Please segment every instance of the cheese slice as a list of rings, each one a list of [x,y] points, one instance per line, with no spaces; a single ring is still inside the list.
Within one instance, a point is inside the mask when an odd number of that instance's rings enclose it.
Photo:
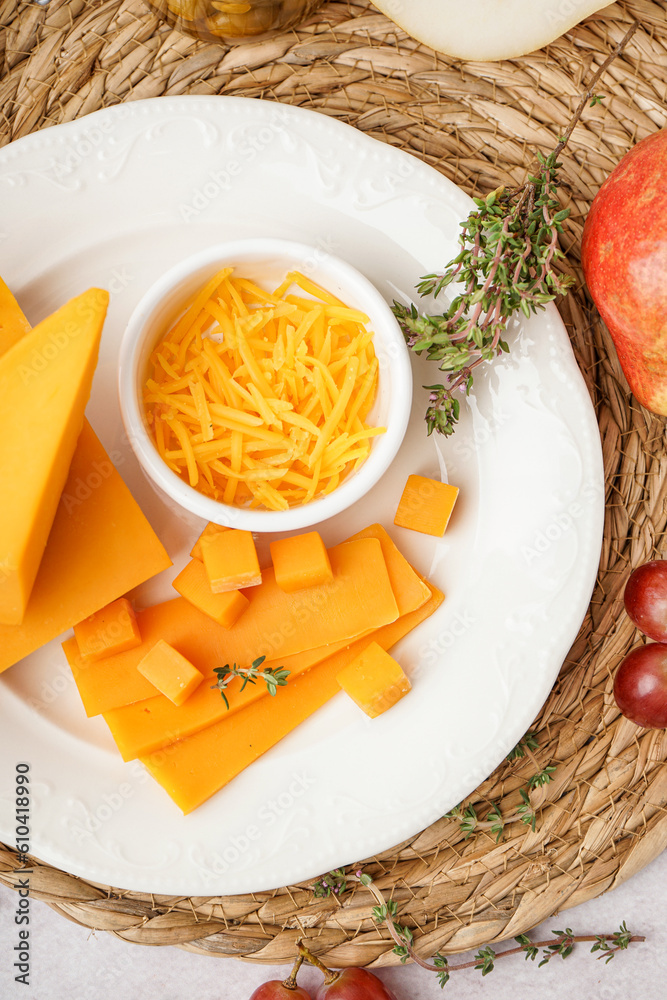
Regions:
[[[185,814],[189,813],[215,793],[340,691],[336,677],[368,644],[368,639],[360,639],[295,679],[279,690],[275,698],[266,697],[190,737],[173,743],[150,755],[141,758],[147,769]],[[441,604],[444,596],[435,588],[430,586],[431,598],[418,609],[375,631],[371,637],[384,649],[389,649],[415,627],[431,615]]]
[[[191,703],[177,711],[137,669],[138,659],[131,653],[117,654],[100,663],[87,662],[80,654],[75,639],[67,639],[62,645],[88,717],[103,714],[125,759],[129,760],[198,730],[261,696],[264,690],[256,685],[247,685],[241,693],[241,680],[235,679],[226,690],[229,706],[228,710],[219,693],[205,686],[193,696]],[[214,684],[216,677],[213,668],[221,662],[221,629],[210,617],[199,611],[184,599],[178,599],[140,611],[137,616],[142,633],[144,653],[161,638],[175,646]],[[345,640],[264,662],[264,668],[284,668],[296,674],[320,662],[350,642]]]
[[[4,281],[0,277],[0,357],[27,334],[29,333],[31,328],[29,323],[18,303]]]
[[[366,538],[376,538],[380,543],[391,585],[397,604],[400,616],[406,615],[424,605],[431,597],[429,586],[411,566],[405,557],[397,547],[384,527],[378,523],[374,523],[349,538],[348,541]]]
[[[138,613],[137,618],[143,641],[141,645],[97,664],[82,664],[74,640],[65,641],[63,648],[72,668],[86,711],[90,715],[146,699],[157,693],[135,667],[158,639],[163,639],[185,656],[206,676],[212,674],[214,667],[233,662],[246,667],[257,657],[263,655],[288,669],[286,658],[335,643],[347,641],[398,618],[398,611],[379,541],[373,537],[342,543],[328,551],[335,577],[333,583],[288,595],[277,586],[272,569],[264,571],[262,584],[244,591],[250,606],[231,628],[225,629],[182,598],[154,606]],[[127,711],[119,716],[124,719],[134,714]],[[221,697],[216,707],[224,706]]]
[[[0,359],[0,481],[2,485],[0,504],[0,624],[18,625],[22,622],[82,426],[91,387],[108,300],[108,293],[99,289],[91,289],[65,305],[16,342]]]
[[[63,646],[87,714],[91,716],[112,712],[107,719],[122,752],[128,759],[163,745],[173,739],[175,731],[180,738],[208,725],[224,714],[224,704],[218,694],[214,698],[199,691],[187,713],[179,712],[175,719],[172,706],[156,696],[157,692],[136,669],[140,656],[133,650],[111,657],[103,664],[87,664],[80,658],[75,640],[66,640]],[[144,644],[143,653],[162,637],[186,656],[206,675],[213,676],[213,669],[225,654],[227,633],[208,616],[185,600],[172,600],[140,611],[137,617]],[[399,615],[404,615],[422,606],[430,597],[430,590],[400,552],[382,526],[376,523],[346,541],[372,537],[379,541]],[[336,651],[334,643],[312,647],[306,652],[273,654],[275,659],[267,659],[265,666],[284,667],[294,673],[306,669]],[[258,688],[248,685],[240,698],[235,682],[228,690],[231,711],[258,696]],[[250,600],[258,600],[257,589],[247,592]],[[267,586],[273,571],[266,571],[264,581]],[[134,710],[114,711],[134,704]],[[319,632],[311,637],[310,642],[319,641]],[[140,708],[137,704],[147,699],[152,699]],[[337,641],[344,646],[350,637]],[[367,627],[355,637],[368,633]],[[241,625],[242,619],[233,626]]]
[[[137,586],[171,565],[171,560],[154,531],[89,424],[84,422],[45,551],[22,624],[17,626],[0,625],[0,672]],[[144,678],[146,697],[156,694],[155,689]],[[104,662],[90,664],[90,670],[104,667]]]

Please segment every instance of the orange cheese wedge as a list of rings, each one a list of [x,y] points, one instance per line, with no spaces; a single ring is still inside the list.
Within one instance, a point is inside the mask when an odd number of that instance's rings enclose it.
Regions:
[[[91,289],[65,305],[16,342],[0,359],[0,477],[2,496],[0,500],[0,624],[19,625],[23,619],[83,423],[85,409],[90,393],[108,301],[108,293],[99,289]]]
[[[131,589],[171,565],[167,554],[86,420],[77,443],[67,479],[22,625],[18,626],[0,626],[0,672]],[[30,330],[30,325],[8,287],[0,279],[0,356]],[[100,564],[105,566],[104,575],[99,572]]]
[[[19,626],[0,626],[0,672],[122,595],[172,565],[167,553],[89,424],[85,422],[72,462],[23,623]],[[149,684],[145,698],[156,692]],[[91,670],[106,667],[100,663],[91,665]]]
[[[190,737],[171,744],[153,754],[140,758],[148,770],[186,815],[203,803],[323,705],[340,690],[336,677],[368,644],[368,640],[360,639],[281,688],[275,698],[265,696],[255,703]],[[435,588],[430,586],[431,597],[421,608],[375,631],[372,639],[387,650],[440,607],[444,596]]]
[[[21,308],[4,281],[0,277],[0,356],[12,347],[30,331],[31,327]]]

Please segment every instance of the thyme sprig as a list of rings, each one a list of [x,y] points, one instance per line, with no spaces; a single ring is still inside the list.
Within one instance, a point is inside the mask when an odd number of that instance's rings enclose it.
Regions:
[[[528,318],[567,290],[574,279],[555,272],[555,263],[564,257],[558,242],[570,209],[562,208],[558,194],[560,157],[587,106],[594,106],[603,100],[594,88],[608,67],[623,50],[640,24],[636,20],[613,52],[597,70],[556,147],[547,157],[537,152],[537,169],[522,186],[514,188],[500,187],[483,198],[474,199],[476,207],[461,226],[459,254],[447,264],[444,272],[424,276],[416,287],[420,297],[437,296],[453,282],[461,289],[441,314],[423,314],[414,303],[407,305],[394,301],[393,308],[409,347],[417,354],[425,353],[447,376],[446,382],[425,386],[430,395],[425,417],[429,436],[434,430],[446,436],[453,434],[460,415],[460,391],[468,395],[472,387],[474,370],[509,350],[505,337],[509,320],[520,313]]]
[[[503,816],[499,802],[491,802],[485,818],[481,820],[473,804],[469,804],[465,806],[461,803],[445,814],[445,818],[457,821],[464,839],[468,839],[475,830],[489,830],[497,843],[501,842],[506,824],[518,821],[530,827],[534,833],[536,829],[537,816],[531,801],[529,792],[552,782],[557,767],[548,765],[534,773],[527,781],[526,785],[518,790],[522,801],[511,815]],[[532,751],[539,749],[539,744],[534,731],[528,731],[524,736],[507,755],[506,760],[509,762],[528,757],[538,769],[539,765]]]
[[[460,389],[468,395],[473,383],[473,370],[509,349],[504,337],[509,319],[519,312],[528,317],[567,289],[572,280],[558,275],[553,270],[554,261],[564,256],[557,243],[570,209],[561,209],[557,193],[557,171],[560,164],[553,154],[547,157],[538,154],[539,169],[521,189],[499,188],[483,198],[474,199],[476,208],[462,225],[459,241],[462,249],[441,274],[429,274],[417,286],[418,295],[436,297],[453,282],[461,283],[463,290],[456,295],[443,313],[436,315],[421,314],[414,303],[408,306],[394,301],[393,308],[409,347],[418,354],[425,352],[448,377],[448,384],[431,384],[426,418],[428,433],[452,434],[459,415],[459,401],[454,394]]]
[[[281,668],[272,668],[260,669],[266,657],[262,656],[253,661],[250,667],[239,667],[236,663],[214,668],[214,672],[217,676],[217,682],[210,687],[219,689],[227,708],[229,709],[229,702],[226,695],[225,690],[236,676],[242,678],[241,691],[243,691],[248,683],[254,684],[259,680],[264,681],[271,696],[275,696],[278,687],[286,686],[290,671]]]
[[[377,924],[385,923],[395,943],[393,951],[405,963],[409,958],[422,968],[435,973],[442,989],[446,985],[452,972],[475,967],[484,976],[493,971],[497,959],[523,953],[526,959],[535,960],[542,948],[542,957],[537,967],[545,966],[556,954],[565,959],[571,954],[576,943],[594,942],[590,953],[599,952],[598,958],[604,958],[606,963],[612,959],[617,951],[627,949],[631,943],[646,941],[644,936],[631,934],[624,921],[616,933],[596,935],[575,935],[571,928],[551,931],[555,938],[549,940],[533,941],[525,934],[514,937],[518,947],[497,951],[489,946],[480,949],[471,961],[451,965],[442,953],[435,953],[432,964],[424,960],[415,952],[413,931],[397,922],[398,908],[394,900],[387,900],[368,874],[360,870],[347,876],[350,881],[358,881],[369,889],[378,903],[371,911]]]
[[[540,747],[534,732],[529,730],[508,754],[506,758],[508,762],[525,757],[527,752],[532,752]]]
[[[312,887],[313,893],[316,898],[328,898],[332,895],[338,896],[343,894],[347,887],[347,879],[343,869],[335,869],[320,878]]]

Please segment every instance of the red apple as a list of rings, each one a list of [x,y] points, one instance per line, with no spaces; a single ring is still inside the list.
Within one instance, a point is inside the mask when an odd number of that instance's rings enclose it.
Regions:
[[[624,658],[617,672],[614,683],[614,698],[622,714],[638,725],[647,728],[667,728],[667,644],[659,643],[649,643],[635,648]]]
[[[667,642],[667,560],[654,560],[639,567],[630,575],[624,591],[624,601],[626,612],[635,625],[649,637],[659,642]]]
[[[621,366],[633,393],[640,403],[655,413],[667,415],[667,129],[663,129],[640,141],[620,162],[597,193],[585,222],[582,243],[582,264],[589,291],[613,339]]]

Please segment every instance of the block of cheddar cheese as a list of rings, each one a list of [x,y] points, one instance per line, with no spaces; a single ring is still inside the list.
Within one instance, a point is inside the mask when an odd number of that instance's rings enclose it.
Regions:
[[[171,560],[154,531],[89,424],[85,422],[75,452],[23,622],[17,626],[0,625],[0,672],[100,609],[171,565]],[[156,690],[145,681],[147,698]],[[92,669],[104,664],[90,664]]]
[[[336,678],[341,671],[369,643],[361,638],[281,688],[275,699],[267,696],[262,699],[188,738],[170,744],[161,750],[141,758],[147,769],[186,815],[208,799],[340,691]],[[430,599],[417,610],[374,632],[373,639],[385,649],[389,649],[440,606],[444,596],[432,586]]]
[[[410,682],[398,662],[375,641],[371,641],[337,676],[337,681],[341,687],[370,718],[375,718],[395,705],[411,688]]]
[[[327,552],[321,537],[316,530],[302,534],[290,536],[274,540],[269,544],[277,584],[283,591],[290,592],[325,583],[333,578],[332,571]]]
[[[197,608],[225,628],[230,629],[249,605],[248,599],[241,590],[233,590],[222,593],[213,593],[203,562],[194,557],[177,576],[173,582],[174,589]]]
[[[171,565],[169,557],[88,422],[84,420],[83,425],[22,625],[18,626],[0,626],[0,672],[123,594]],[[30,324],[10,290],[0,278],[0,357],[30,331]],[[102,564],[106,568],[103,575],[99,571]]]
[[[137,666],[138,671],[155,686],[157,690],[177,707],[182,706],[202,682],[203,676],[189,660],[167,643],[161,638],[146,654]]]
[[[190,553],[190,557],[202,560],[203,558],[201,547],[201,542],[202,538],[207,537],[230,530],[227,526],[217,524],[213,522],[209,522],[205,527],[197,539]]]
[[[91,716],[114,711],[113,726],[128,753],[132,754],[137,744],[132,738],[135,712],[114,712],[151,698],[143,717],[145,724],[141,738],[158,745],[160,733],[171,729],[175,723],[167,705],[161,705],[166,714],[162,713],[155,689],[135,670],[139,657],[132,651],[116,656],[104,666],[82,663],[74,640],[68,640],[62,644],[87,713]],[[213,667],[225,662],[227,633],[210,617],[185,600],[175,600],[149,607],[138,613],[139,627],[145,643],[144,651],[161,638],[175,646],[203,672],[212,674]],[[400,552],[382,526],[375,523],[346,541],[374,538],[378,542],[399,615],[405,615],[420,607],[430,599],[430,590]],[[311,617],[310,610],[321,604],[320,594],[314,594],[311,600],[299,600],[297,594],[287,606],[293,610],[266,639],[256,655],[267,654],[267,665],[284,666],[290,670],[301,669],[303,662],[302,651],[295,653],[285,649],[285,644],[303,620]],[[327,646],[332,644],[331,633],[321,639],[309,629],[310,642],[322,643],[311,647],[307,665],[319,662],[327,656]],[[212,721],[209,709],[220,709],[221,699],[212,706],[207,702],[202,714],[205,725]],[[248,600],[258,606],[260,587],[247,592]],[[270,570],[265,573],[263,587],[275,588]],[[236,702],[234,688],[230,688],[230,704],[233,709]],[[356,637],[369,631],[369,626],[360,631]],[[240,653],[237,642],[231,653]],[[178,725],[186,725],[182,713]],[[338,642],[345,643],[349,635]],[[252,689],[246,687],[246,697]]]
[[[0,276],[0,357],[30,331],[31,327],[28,321],[15,298]]]
[[[85,662],[97,661],[138,646],[142,641],[134,610],[129,600],[124,598],[119,598],[80,622],[74,625],[74,633],[79,652]]]
[[[148,754],[177,739],[191,735],[266,695],[266,689],[261,685],[248,685],[243,688],[236,678],[227,690],[229,709],[224,703],[218,690],[207,684],[202,685],[183,707],[177,709],[166,699],[159,696],[118,707],[103,714],[124,761]],[[392,563],[391,579],[393,592],[400,596],[404,616],[416,611],[431,599],[433,593],[396,549]],[[189,620],[190,628],[183,627],[176,646],[204,673],[207,666],[211,678],[216,664],[215,647],[210,644],[211,628],[198,628],[191,610]],[[263,667],[283,667],[291,673],[287,684],[292,683],[298,676],[348,645],[349,641],[342,640],[339,644],[332,644],[266,662]],[[165,625],[174,621],[180,612],[162,613],[159,607],[140,613],[141,630],[148,644],[164,633]],[[111,670],[100,676],[100,697],[105,696],[115,672]],[[85,693],[86,673],[82,678],[76,663],[69,659],[83,698]],[[427,601],[413,593],[410,601],[405,600],[413,590],[413,579],[427,592]],[[384,555],[392,544],[386,535]]]
[[[409,475],[395,515],[394,523],[398,526],[439,537],[443,535],[446,529],[459,493],[458,487],[418,475]]]
[[[216,594],[261,585],[262,577],[252,533],[245,530],[231,529],[225,532],[204,533],[200,536],[198,544],[212,591]]]
[[[89,398],[108,301],[108,293],[99,289],[91,289],[67,303],[14,343],[0,358],[0,476],[2,484],[2,507],[0,524],[0,624],[18,625],[22,623],[83,423],[85,408]]]

